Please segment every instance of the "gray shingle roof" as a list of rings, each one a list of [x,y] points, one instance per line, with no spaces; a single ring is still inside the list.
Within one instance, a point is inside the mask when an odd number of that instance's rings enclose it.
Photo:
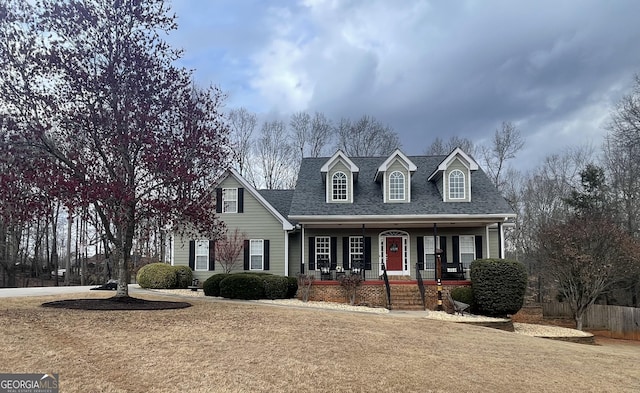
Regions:
[[[288,218],[290,208],[294,190],[271,190],[265,189],[263,190],[257,190],[260,195],[280,213],[283,217]],[[292,224],[296,224],[290,220],[289,220]]]
[[[514,212],[482,170],[473,171],[471,175],[472,189],[471,202],[444,202],[434,182],[427,179],[447,156],[410,156],[409,159],[418,166],[411,179],[411,203],[384,203],[382,185],[374,181],[376,170],[388,157],[369,157],[351,158],[360,169],[359,177],[354,187],[354,203],[326,203],[325,186],[320,169],[328,158],[304,158],[301,164],[296,188],[294,192],[289,212],[290,216],[341,215],[418,215],[445,214],[514,214]]]

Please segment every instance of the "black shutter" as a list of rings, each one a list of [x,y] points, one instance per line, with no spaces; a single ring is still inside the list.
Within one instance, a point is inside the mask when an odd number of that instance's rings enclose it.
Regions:
[[[216,188],[216,213],[222,213],[222,207],[223,203],[222,198],[222,188]]]
[[[350,259],[349,261],[350,254],[349,250],[350,246],[349,241],[350,241],[349,237],[343,237],[343,268],[346,270],[350,269]]]
[[[476,235],[475,238],[476,258],[477,259],[482,259],[483,257],[483,237],[478,235]]]
[[[453,236],[452,238],[453,252],[453,263],[457,265],[460,261],[459,242],[459,236]]]
[[[263,270],[270,270],[270,241],[268,240],[264,240],[263,243],[264,250],[263,259]]]
[[[417,266],[419,270],[424,270],[425,266],[424,265],[424,256],[425,252],[424,247],[424,237],[420,236],[418,236],[417,241]]]
[[[440,248],[442,251],[441,258],[441,262],[443,263],[447,263],[447,247],[446,236],[440,236]]]
[[[189,255],[188,259],[189,267],[193,270],[195,270],[195,241],[193,240],[192,239],[189,243]]]
[[[209,243],[209,263],[208,270],[212,271],[215,270],[215,260],[216,256],[215,249],[215,244],[216,244],[215,240],[210,240]]]
[[[337,266],[337,237],[331,237],[330,242],[330,259],[331,257],[330,266],[330,270],[335,270]]]
[[[237,191],[237,212],[239,213],[243,213],[244,209],[243,210],[244,200],[244,188],[238,188]]]
[[[244,270],[250,270],[250,245],[249,240],[244,240]]]
[[[365,270],[372,270],[371,257],[371,237],[365,237],[364,240],[364,247],[365,245],[364,253],[364,257],[365,261],[364,266]]]
[[[309,260],[308,265],[309,263],[308,271],[310,272],[316,269],[315,264],[315,237],[310,237],[308,238],[309,242],[309,248],[308,252]]]

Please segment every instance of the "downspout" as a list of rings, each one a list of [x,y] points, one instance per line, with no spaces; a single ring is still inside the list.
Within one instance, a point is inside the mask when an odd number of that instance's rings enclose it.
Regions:
[[[289,275],[289,232],[285,230],[284,233],[284,249],[285,269],[284,274],[287,278]]]
[[[504,235],[502,222],[498,222],[498,243],[499,255],[499,259],[504,259],[504,250],[503,237]]]
[[[301,251],[300,260],[300,274],[304,274],[305,270],[304,257],[304,253],[305,235],[304,224],[300,224],[301,230],[301,243],[300,247]]]

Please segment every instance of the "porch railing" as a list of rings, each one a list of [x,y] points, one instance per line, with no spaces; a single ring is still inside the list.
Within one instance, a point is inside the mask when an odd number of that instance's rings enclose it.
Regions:
[[[416,264],[416,279],[420,294],[422,303],[423,305],[423,310],[426,310],[425,288],[424,283],[422,277],[421,271],[419,268],[418,264]]]
[[[315,276],[315,280],[338,280],[341,275],[360,274],[364,280],[369,281],[383,280],[383,274],[380,273],[378,266],[374,265],[373,269],[367,270],[359,267],[357,263],[353,263],[352,269],[331,268],[328,264],[322,266],[318,264],[318,270],[313,270],[306,273]],[[470,264],[466,263],[452,264],[442,263],[442,281],[461,280],[470,280]],[[435,263],[432,261],[426,261],[424,270],[420,270],[420,274],[423,281],[431,281],[435,280]]]

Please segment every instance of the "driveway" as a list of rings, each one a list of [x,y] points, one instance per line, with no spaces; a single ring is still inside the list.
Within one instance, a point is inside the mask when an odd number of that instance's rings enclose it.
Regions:
[[[78,286],[38,287],[16,288],[0,288],[0,298],[13,297],[36,296],[42,296],[67,294],[87,292],[92,288],[96,288],[96,284],[91,286]],[[129,291],[133,293],[141,290],[138,284],[129,284]]]

